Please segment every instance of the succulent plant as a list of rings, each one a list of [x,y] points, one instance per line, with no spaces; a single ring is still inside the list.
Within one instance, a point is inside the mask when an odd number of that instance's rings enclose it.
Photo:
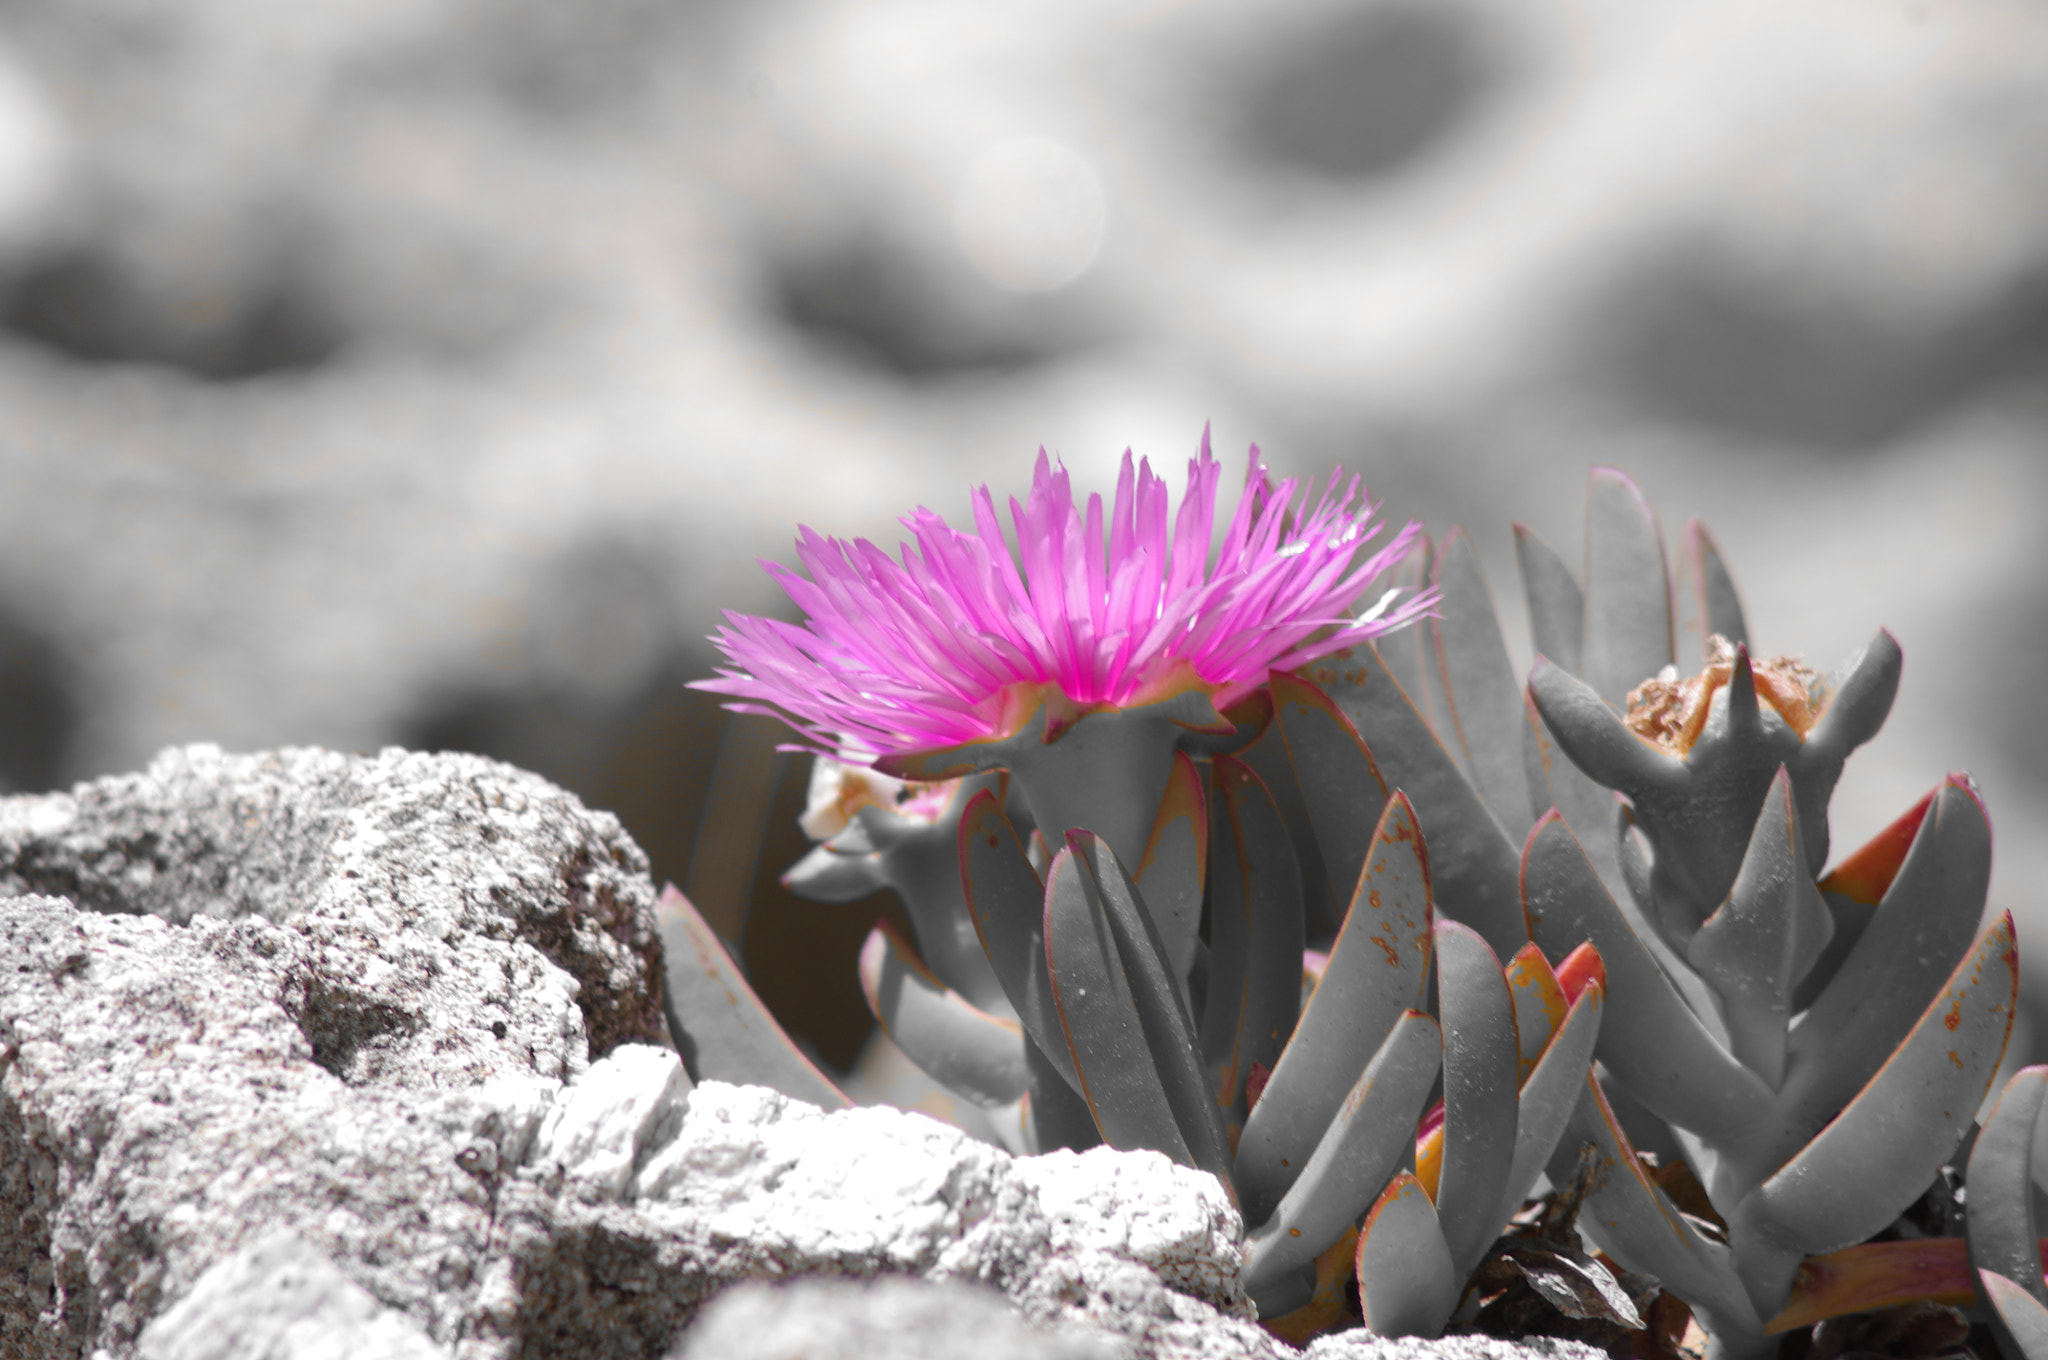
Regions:
[[[1752,657],[1737,593],[1706,530],[1689,525],[1684,554],[1697,674],[1678,671],[1672,593],[1656,519],[1628,479],[1604,468],[1591,478],[1584,582],[1519,525],[1517,547],[1539,657],[1525,684],[1515,673],[1478,556],[1461,529],[1433,549],[1413,526],[1360,563],[1374,508],[1335,478],[1312,506],[1256,466],[1214,566],[1205,563],[1217,475],[1205,438],[1169,546],[1164,488],[1128,455],[1110,515],[1092,498],[1085,522],[1042,454],[1028,508],[1010,503],[1026,570],[1013,564],[984,489],[971,536],[920,510],[901,560],[807,533],[798,548],[814,580],[781,574],[811,621],[802,627],[736,617],[720,641],[735,665],[706,687],[785,710],[820,758],[812,852],[786,879],[797,890],[842,901],[888,885],[907,901],[916,941],[878,927],[859,960],[864,992],[886,1033],[935,1079],[983,1108],[1017,1107],[1026,1147],[1148,1147],[1215,1175],[1245,1211],[1247,1288],[1283,1336],[1343,1322],[1348,1279],[1375,1331],[1436,1334],[1460,1306],[1468,1277],[1545,1170],[1560,1185],[1587,1171],[1579,1224],[1596,1246],[1690,1304],[1726,1357],[1764,1352],[1773,1332],[1836,1311],[1941,1295],[1897,1290],[1867,1246],[1956,1150],[2001,1060],[2018,990],[2010,919],[1976,930],[1988,883],[1989,826],[1968,779],[1958,775],[1828,874],[1826,805],[1847,758],[1885,719],[1901,657],[1885,633],[1825,681],[1792,659]],[[723,1062],[824,1104],[845,1098],[781,1036],[679,895],[664,899],[676,1027]],[[2025,1340],[2048,1296],[2017,1263],[2032,1223],[1973,1225],[1971,1255],[2013,1335]],[[1637,1156],[1631,1134],[1680,1152],[1705,1192],[1688,1219]],[[2008,1093],[1998,1173],[2031,1141],[2039,1084]],[[1352,602],[1389,569],[1399,583],[1357,617]]]
[[[1552,955],[1590,940],[1607,965],[1610,1015],[1597,1048],[1602,1080],[1627,1099],[1639,1129],[1676,1141],[1722,1222],[1701,1230],[1647,1177],[1600,1083],[1590,1085],[1561,1153],[1593,1144],[1610,1169],[1580,1215],[1581,1230],[1628,1268],[1653,1275],[1692,1305],[1724,1355],[1762,1352],[1782,1324],[1805,1258],[1863,1243],[1919,1195],[1968,1130],[2003,1054],[2017,998],[2017,957],[2009,916],[1977,930],[1989,879],[1989,822],[1967,777],[1953,775],[1899,821],[1827,874],[1827,804],[1848,753],[1878,730],[1896,689],[1901,652],[1884,632],[1825,681],[1788,658],[1753,659],[1738,598],[1710,535],[1695,522],[1685,533],[1686,576],[1702,670],[1682,679],[1675,664],[1672,595],[1656,519],[1627,478],[1604,468],[1591,477],[1584,584],[1535,536],[1518,527],[1518,551],[1539,654],[1525,688],[1514,685],[1481,567],[1461,532],[1446,540],[1432,569],[1443,598],[1427,651],[1337,653],[1306,669],[1353,720],[1389,781],[1408,790],[1440,865],[1439,905],[1505,931],[1500,907],[1518,896],[1530,937]],[[1841,1302],[1867,1308],[1879,1295],[1848,1290]]]

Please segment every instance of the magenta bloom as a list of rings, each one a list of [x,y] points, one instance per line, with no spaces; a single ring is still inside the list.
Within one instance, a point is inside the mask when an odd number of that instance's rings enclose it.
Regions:
[[[902,521],[916,539],[894,560],[866,539],[848,543],[801,528],[796,551],[809,577],[764,563],[808,618],[800,625],[732,613],[714,639],[732,665],[696,687],[738,697],[734,710],[782,717],[809,739],[806,748],[833,755],[850,745],[880,756],[1008,736],[1048,700],[1084,712],[1135,706],[1199,688],[1223,709],[1265,683],[1270,669],[1290,669],[1406,624],[1431,609],[1430,594],[1354,617],[1351,608],[1370,584],[1409,553],[1422,529],[1412,521],[1378,552],[1363,552],[1380,527],[1360,480],[1334,469],[1320,496],[1295,508],[1296,480],[1270,481],[1253,445],[1245,488],[1212,567],[1208,562],[1220,473],[1205,434],[1169,538],[1169,494],[1160,478],[1126,452],[1107,525],[1101,496],[1090,495],[1084,517],[1071,496],[1068,474],[1040,451],[1028,503],[1009,502],[1023,569],[1007,547],[989,489],[972,494],[976,532],[957,531],[924,507]]]

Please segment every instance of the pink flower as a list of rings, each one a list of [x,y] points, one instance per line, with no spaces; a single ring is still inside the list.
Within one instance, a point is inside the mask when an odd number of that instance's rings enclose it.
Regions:
[[[1028,503],[1009,501],[1022,567],[1008,547],[988,488],[973,493],[975,532],[957,531],[924,507],[902,521],[916,538],[895,561],[868,540],[844,542],[801,527],[796,552],[809,577],[764,562],[807,617],[802,625],[733,613],[714,639],[731,665],[696,687],[737,697],[734,710],[784,718],[824,755],[855,749],[879,756],[1004,737],[1018,730],[1044,701],[1084,712],[1132,707],[1198,688],[1221,710],[1265,683],[1270,669],[1288,670],[1407,624],[1432,610],[1433,591],[1390,607],[1392,591],[1363,616],[1350,613],[1362,591],[1414,548],[1422,529],[1412,521],[1379,551],[1360,556],[1381,528],[1360,480],[1334,469],[1320,496],[1294,507],[1296,480],[1272,483],[1252,446],[1245,488],[1212,567],[1208,562],[1220,472],[1205,431],[1169,541],[1169,495],[1163,481],[1127,451],[1106,526],[1102,497],[1090,495],[1084,516],[1074,503],[1067,473],[1039,453]]]

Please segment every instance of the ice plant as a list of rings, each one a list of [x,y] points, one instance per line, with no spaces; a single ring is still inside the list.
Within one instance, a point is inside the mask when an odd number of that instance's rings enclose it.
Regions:
[[[1679,629],[1660,530],[1634,484],[1608,468],[1593,473],[1583,574],[1517,529],[1537,662],[1525,681],[1512,665],[1477,554],[1461,529],[1433,548],[1411,528],[1362,561],[1373,509],[1338,477],[1303,503],[1258,468],[1210,560],[1216,470],[1204,441],[1171,536],[1162,484],[1127,456],[1115,506],[1080,508],[1043,456],[1012,559],[985,489],[967,535],[920,511],[901,559],[805,533],[806,578],[780,573],[809,618],[802,627],[737,617],[719,639],[734,667],[707,687],[784,712],[817,750],[868,752],[873,771],[821,760],[806,828],[824,841],[784,881],[838,901],[887,885],[909,902],[917,944],[878,928],[859,961],[869,1006],[906,1055],[967,1100],[1020,1113],[1027,1147],[1147,1147],[1215,1174],[1246,1215],[1245,1284],[1276,1333],[1293,1340],[1354,1321],[1398,1335],[1506,1315],[1502,1278],[1575,1279],[1622,1328],[1665,1327],[1689,1304],[1722,1360],[1766,1355],[1781,1331],[1892,1303],[1986,1302],[2011,1348],[2048,1360],[2048,1305],[2028,1195],[2048,1068],[2015,1077],[1970,1158],[1969,1239],[1871,1243],[1950,1160],[2001,1059],[2018,993],[2010,917],[1977,929],[1989,875],[1989,822],[1968,777],[1956,776],[1828,873],[1827,803],[1849,756],[1885,719],[1902,659],[1886,632],[1825,679],[1792,658],[1751,656],[1740,600],[1704,528],[1686,533],[1689,622]],[[825,1105],[845,1100],[781,1035],[703,925],[675,894],[662,902],[672,1021],[695,1073],[743,1071]],[[1495,1238],[1547,1162],[1557,1241]],[[1350,613],[1375,574],[1398,565],[1397,586],[1362,616]],[[1622,1282],[1568,1239],[1572,1218],[1622,1268]],[[1646,1168],[1631,1140],[1652,1141],[1664,1163]],[[1651,1276],[1670,1297],[1638,1315]],[[1680,631],[1703,669],[1683,674]],[[1427,611],[1428,629],[1387,631]]]
[[[992,493],[984,486],[972,494],[973,531],[958,530],[924,507],[902,520],[914,539],[894,559],[869,540],[843,541],[802,528],[795,548],[805,574],[764,563],[806,617],[800,624],[731,613],[714,640],[729,664],[699,687],[734,697],[733,708],[785,718],[817,753],[836,756],[848,745],[874,753],[877,767],[896,775],[935,780],[998,767],[1015,771],[1042,832],[1056,845],[1065,830],[1088,827],[1132,859],[1166,780],[1172,752],[1233,731],[1219,715],[1281,671],[1390,631],[1428,612],[1426,595],[1356,607],[1370,585],[1406,556],[1421,533],[1411,522],[1375,551],[1377,508],[1358,479],[1335,469],[1318,493],[1290,478],[1274,482],[1252,447],[1243,492],[1218,544],[1214,532],[1221,474],[1205,433],[1178,510],[1150,464],[1125,453],[1112,505],[1093,494],[1078,507],[1066,472],[1040,451],[1027,500],[1008,502],[1017,551],[1007,545]],[[1113,721],[1139,711],[1147,720]]]

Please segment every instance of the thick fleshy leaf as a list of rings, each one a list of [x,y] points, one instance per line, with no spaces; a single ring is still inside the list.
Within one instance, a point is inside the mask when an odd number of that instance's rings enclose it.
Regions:
[[[1689,669],[1696,660],[1712,659],[1706,638],[1717,634],[1732,644],[1749,642],[1740,596],[1712,536],[1703,523],[1694,518],[1685,527],[1680,557],[1680,573],[1689,654],[1679,657],[1680,669]]]
[[[1044,935],[1054,998],[1081,1093],[1106,1144],[1123,1150],[1153,1149],[1186,1166],[1195,1164],[1152,1053],[1115,940],[1078,857],[1069,846],[1056,854],[1048,870],[1044,910]]]
[[[851,1107],[852,1101],[794,1045],[746,981],[741,968],[687,898],[671,885],[666,885],[656,905],[656,926],[664,948],[664,1009],[671,1036],[693,1081],[715,1080],[768,1086],[786,1095],[830,1110]]]
[[[1769,791],[1729,898],[1696,930],[1688,949],[1688,959],[1721,996],[1735,1056],[1775,1089],[1782,1083],[1793,991],[1827,943],[1834,924],[1808,872],[1806,854],[1788,773],[1781,767]]]
[[[1548,657],[1574,675],[1581,671],[1584,612],[1584,594],[1579,581],[1555,550],[1526,526],[1518,522],[1513,525],[1518,565],[1531,624],[1533,652]]]
[[[1274,673],[1270,687],[1277,719],[1334,894],[1341,898],[1355,887],[1371,843],[1371,831],[1386,805],[1388,786],[1373,756],[1349,719],[1323,690],[1298,675]],[[1340,664],[1350,668],[1361,666],[1364,659],[1352,655]]]
[[[819,844],[795,863],[781,878],[782,885],[806,900],[834,904],[848,904],[888,887],[883,875],[877,853],[843,853]]]
[[[1133,877],[1165,947],[1170,970],[1183,990],[1194,957],[1201,918],[1208,853],[1209,824],[1202,775],[1186,752],[1176,752],[1171,774],[1141,862]]]
[[[1596,947],[1589,941],[1577,946],[1558,964],[1555,971],[1558,983],[1568,1001],[1575,1001],[1587,987],[1596,983],[1604,990],[1608,987],[1605,963]]]
[[[1833,1251],[1871,1237],[1916,1197],[1971,1124],[2006,1047],[2017,1001],[2018,959],[2009,912],[1992,922],[1890,1058],[1826,1127],[1738,1206],[1736,1218],[1753,1218],[1776,1235],[1810,1253]]]
[[[1923,1302],[1967,1308],[1976,1298],[1974,1279],[1963,1238],[1939,1238],[1865,1243],[1836,1252],[1806,1258],[1800,1266],[1793,1290],[1782,1309],[1769,1320],[1766,1330],[1769,1335],[1804,1329],[1829,1318]]]
[[[1396,793],[1382,814],[1354,897],[1327,964],[1257,1104],[1253,1105],[1238,1144],[1237,1175],[1248,1222],[1262,1222],[1300,1173],[1365,1064],[1367,1056],[1401,1014],[1422,1004],[1433,947],[1430,877],[1413,811],[1404,795]]]
[[[1333,938],[1341,918],[1343,902],[1339,900],[1324,863],[1322,852],[1308,814],[1307,804],[1278,723],[1272,719],[1272,698],[1266,690],[1255,691],[1241,708],[1263,706],[1267,721],[1255,739],[1232,755],[1254,770],[1269,792],[1287,828],[1301,878],[1305,923],[1309,938],[1325,942]],[[1351,885],[1346,883],[1342,890],[1347,901]]]
[[[1535,815],[1522,759],[1521,684],[1510,659],[1493,598],[1479,556],[1462,527],[1445,538],[1436,569],[1440,615],[1430,621],[1445,697],[1445,718],[1437,727],[1490,811],[1509,837],[1524,836]]]
[[[1935,799],[1946,785],[1945,781],[1831,870],[1819,882],[1821,888],[1863,905],[1875,906],[1883,900],[1904,862]]]
[[[1602,698],[1625,711],[1629,692],[1673,661],[1671,593],[1661,532],[1652,509],[1632,480],[1614,468],[1596,467],[1589,475],[1586,527],[1585,610],[1582,659],[1578,671]]]
[[[1525,771],[1531,793],[1531,804],[1538,816],[1549,807],[1557,809],[1585,847],[1599,875],[1640,931],[1644,925],[1632,899],[1626,895],[1615,856],[1615,829],[1620,801],[1612,790],[1591,779],[1558,746],[1536,706],[1533,696],[1525,685],[1523,692],[1523,746]]]
[[[1136,885],[1107,842],[1087,832],[1075,831],[1066,834],[1095,900],[1110,926],[1155,1063],[1164,1081],[1166,1093],[1198,1167],[1213,1174],[1235,1199],[1231,1169],[1232,1155],[1220,1110],[1209,1097],[1207,1075],[1199,1050],[1199,1034],[1182,985],[1170,971],[1166,947],[1137,893]]]
[[[1634,796],[1648,792],[1672,798],[1683,794],[1691,783],[1683,760],[1638,738],[1624,723],[1620,712],[1590,684],[1539,655],[1528,678],[1529,695],[1558,746],[1575,765],[1598,783]]]
[[[1904,663],[1899,644],[1889,631],[1881,628],[1876,636],[1829,677],[1830,698],[1805,739],[1814,759],[1843,760],[1858,746],[1870,740],[1880,730],[1895,699]]]
[[[1440,689],[1436,654],[1430,632],[1424,627],[1410,627],[1384,636],[1376,642],[1382,661],[1433,728],[1438,725],[1443,716],[1435,710]],[[1391,577],[1392,585],[1417,594],[1434,580],[1436,572],[1436,548],[1426,536]]]
[[[2009,1339],[2023,1360],[2048,1360],[2048,1310],[2021,1284],[1997,1272],[1981,1269],[1979,1279],[2008,1335],[2000,1340]]]
[[[1679,994],[1594,874],[1585,854],[1562,819],[1548,814],[1532,831],[1524,853],[1523,888],[1532,937],[1550,955],[1562,955],[1589,940],[1599,952],[1606,970],[1608,1019],[1602,1023],[1598,1057],[1636,1098],[1662,1118],[1719,1137],[1733,1137],[1775,1103],[1774,1093],[1730,1054]]]
[[[2008,1080],[1991,1116],[1978,1133],[1968,1163],[1966,1178],[1969,1190],[1966,1236],[1972,1266],[1979,1270],[1995,1272],[2021,1284],[2037,1303],[2048,1308],[2048,1289],[2043,1283],[2032,1189],[2031,1156],[2044,1097],[2048,1097],[2048,1066],[2029,1066]]]
[[[1100,1145],[1103,1140],[1090,1110],[1070,1078],[1055,1066],[1045,1051],[1027,1033],[1025,1048],[1031,1087],[1023,1102],[1024,1121],[1032,1151],[1043,1153],[1064,1149],[1081,1150]],[[1072,1056],[1062,1048],[1060,1057],[1070,1069]]]
[[[1085,831],[1071,831],[1048,876],[1044,926],[1053,990],[1082,1089],[1106,1141],[1120,1148],[1150,1147],[1214,1175],[1231,1190],[1230,1155],[1220,1112],[1209,1095],[1192,1020],[1169,972],[1159,935],[1140,905],[1134,884],[1105,841]]]
[[[1614,1116],[1599,1083],[1589,1072],[1551,1163],[1552,1180],[1567,1184],[1581,1156],[1592,1156],[1595,1170],[1577,1221],[1581,1233],[1631,1271],[1652,1275],[1700,1313],[1709,1331],[1727,1330],[1737,1337],[1758,1335],[1762,1324],[1736,1272],[1730,1248],[1703,1237],[1649,1178]]]
[[[1853,881],[1865,892],[1883,880],[1882,899],[1857,943],[1832,980],[1791,1031],[1785,1102],[1803,1128],[1816,1129],[1842,1107],[1905,1037],[1926,1002],[1970,949],[1988,892],[1991,864],[1991,828],[1981,801],[1966,776],[1952,775],[1937,788],[1915,819],[1910,845],[1893,871],[1884,874],[1878,855],[1889,857],[1900,822],[1886,832],[1847,863],[1864,865]]]
[[[1315,1259],[1312,1271],[1304,1271],[1291,1278],[1298,1281],[1312,1274],[1307,1302],[1274,1314],[1260,1302],[1260,1327],[1291,1346],[1306,1348],[1317,1336],[1355,1324],[1358,1314],[1349,1297],[1354,1286],[1357,1227],[1347,1227],[1337,1240]]]
[[[1441,1229],[1460,1280],[1471,1272],[1505,1221],[1496,1215],[1511,1173],[1516,1144],[1518,1055],[1513,1001],[1498,957],[1474,931],[1456,922],[1440,921],[1435,924],[1439,1008],[1443,1027],[1444,1153],[1435,1202]]]
[[[858,960],[859,978],[871,1011],[888,1035],[912,1062],[942,1085],[984,1106],[1004,1105],[1016,1100],[1028,1087],[1023,1034],[1017,1022],[999,1019],[977,1008],[940,981],[885,920],[870,933]]]
[[[1563,1022],[1570,1004],[1553,970],[1539,947],[1532,941],[1517,952],[1506,967],[1505,976],[1513,999],[1518,1049],[1518,1083],[1526,1081],[1558,1028]]]
[[[1558,1029],[1519,1092],[1516,1134],[1511,1168],[1496,1216],[1496,1223],[1506,1223],[1526,1199],[1554,1153],[1583,1090],[1599,1032],[1605,1001],[1604,983],[1591,981],[1573,1002],[1562,1026]]]
[[[1247,1238],[1245,1268],[1245,1287],[1257,1297],[1269,1284],[1309,1263],[1372,1205],[1400,1164],[1419,1111],[1439,1070],[1441,1034],[1435,1019],[1412,1010],[1397,1020],[1338,1110],[1303,1171],[1270,1217]]]
[[[1439,1336],[1457,1304],[1463,1285],[1440,1229],[1435,1207],[1419,1181],[1411,1173],[1398,1173],[1371,1209],[1358,1240],[1356,1270],[1366,1327],[1381,1336]]]
[[[1214,869],[1210,887],[1210,970],[1203,1028],[1203,1054],[1215,1071],[1214,1099],[1240,1129],[1246,1114],[1246,1084],[1255,1063],[1270,1072],[1292,1031],[1300,1009],[1304,933],[1295,860],[1290,838],[1270,792],[1250,767],[1228,756],[1217,756],[1213,768],[1218,795],[1213,804]]]
[[[1042,927],[1046,892],[1018,835],[991,790],[981,790],[970,799],[962,814],[958,835],[960,869],[967,907],[1000,986],[1029,1036],[1045,1058],[1077,1091],[1079,1086],[1047,977]]]
[[[1356,649],[1339,670],[1331,658],[1308,667],[1303,673],[1326,691],[1362,736],[1389,788],[1401,788],[1412,801],[1429,847],[1437,911],[1475,928],[1501,956],[1511,956],[1526,940],[1516,900],[1516,849],[1416,709],[1398,687],[1372,647]]]

